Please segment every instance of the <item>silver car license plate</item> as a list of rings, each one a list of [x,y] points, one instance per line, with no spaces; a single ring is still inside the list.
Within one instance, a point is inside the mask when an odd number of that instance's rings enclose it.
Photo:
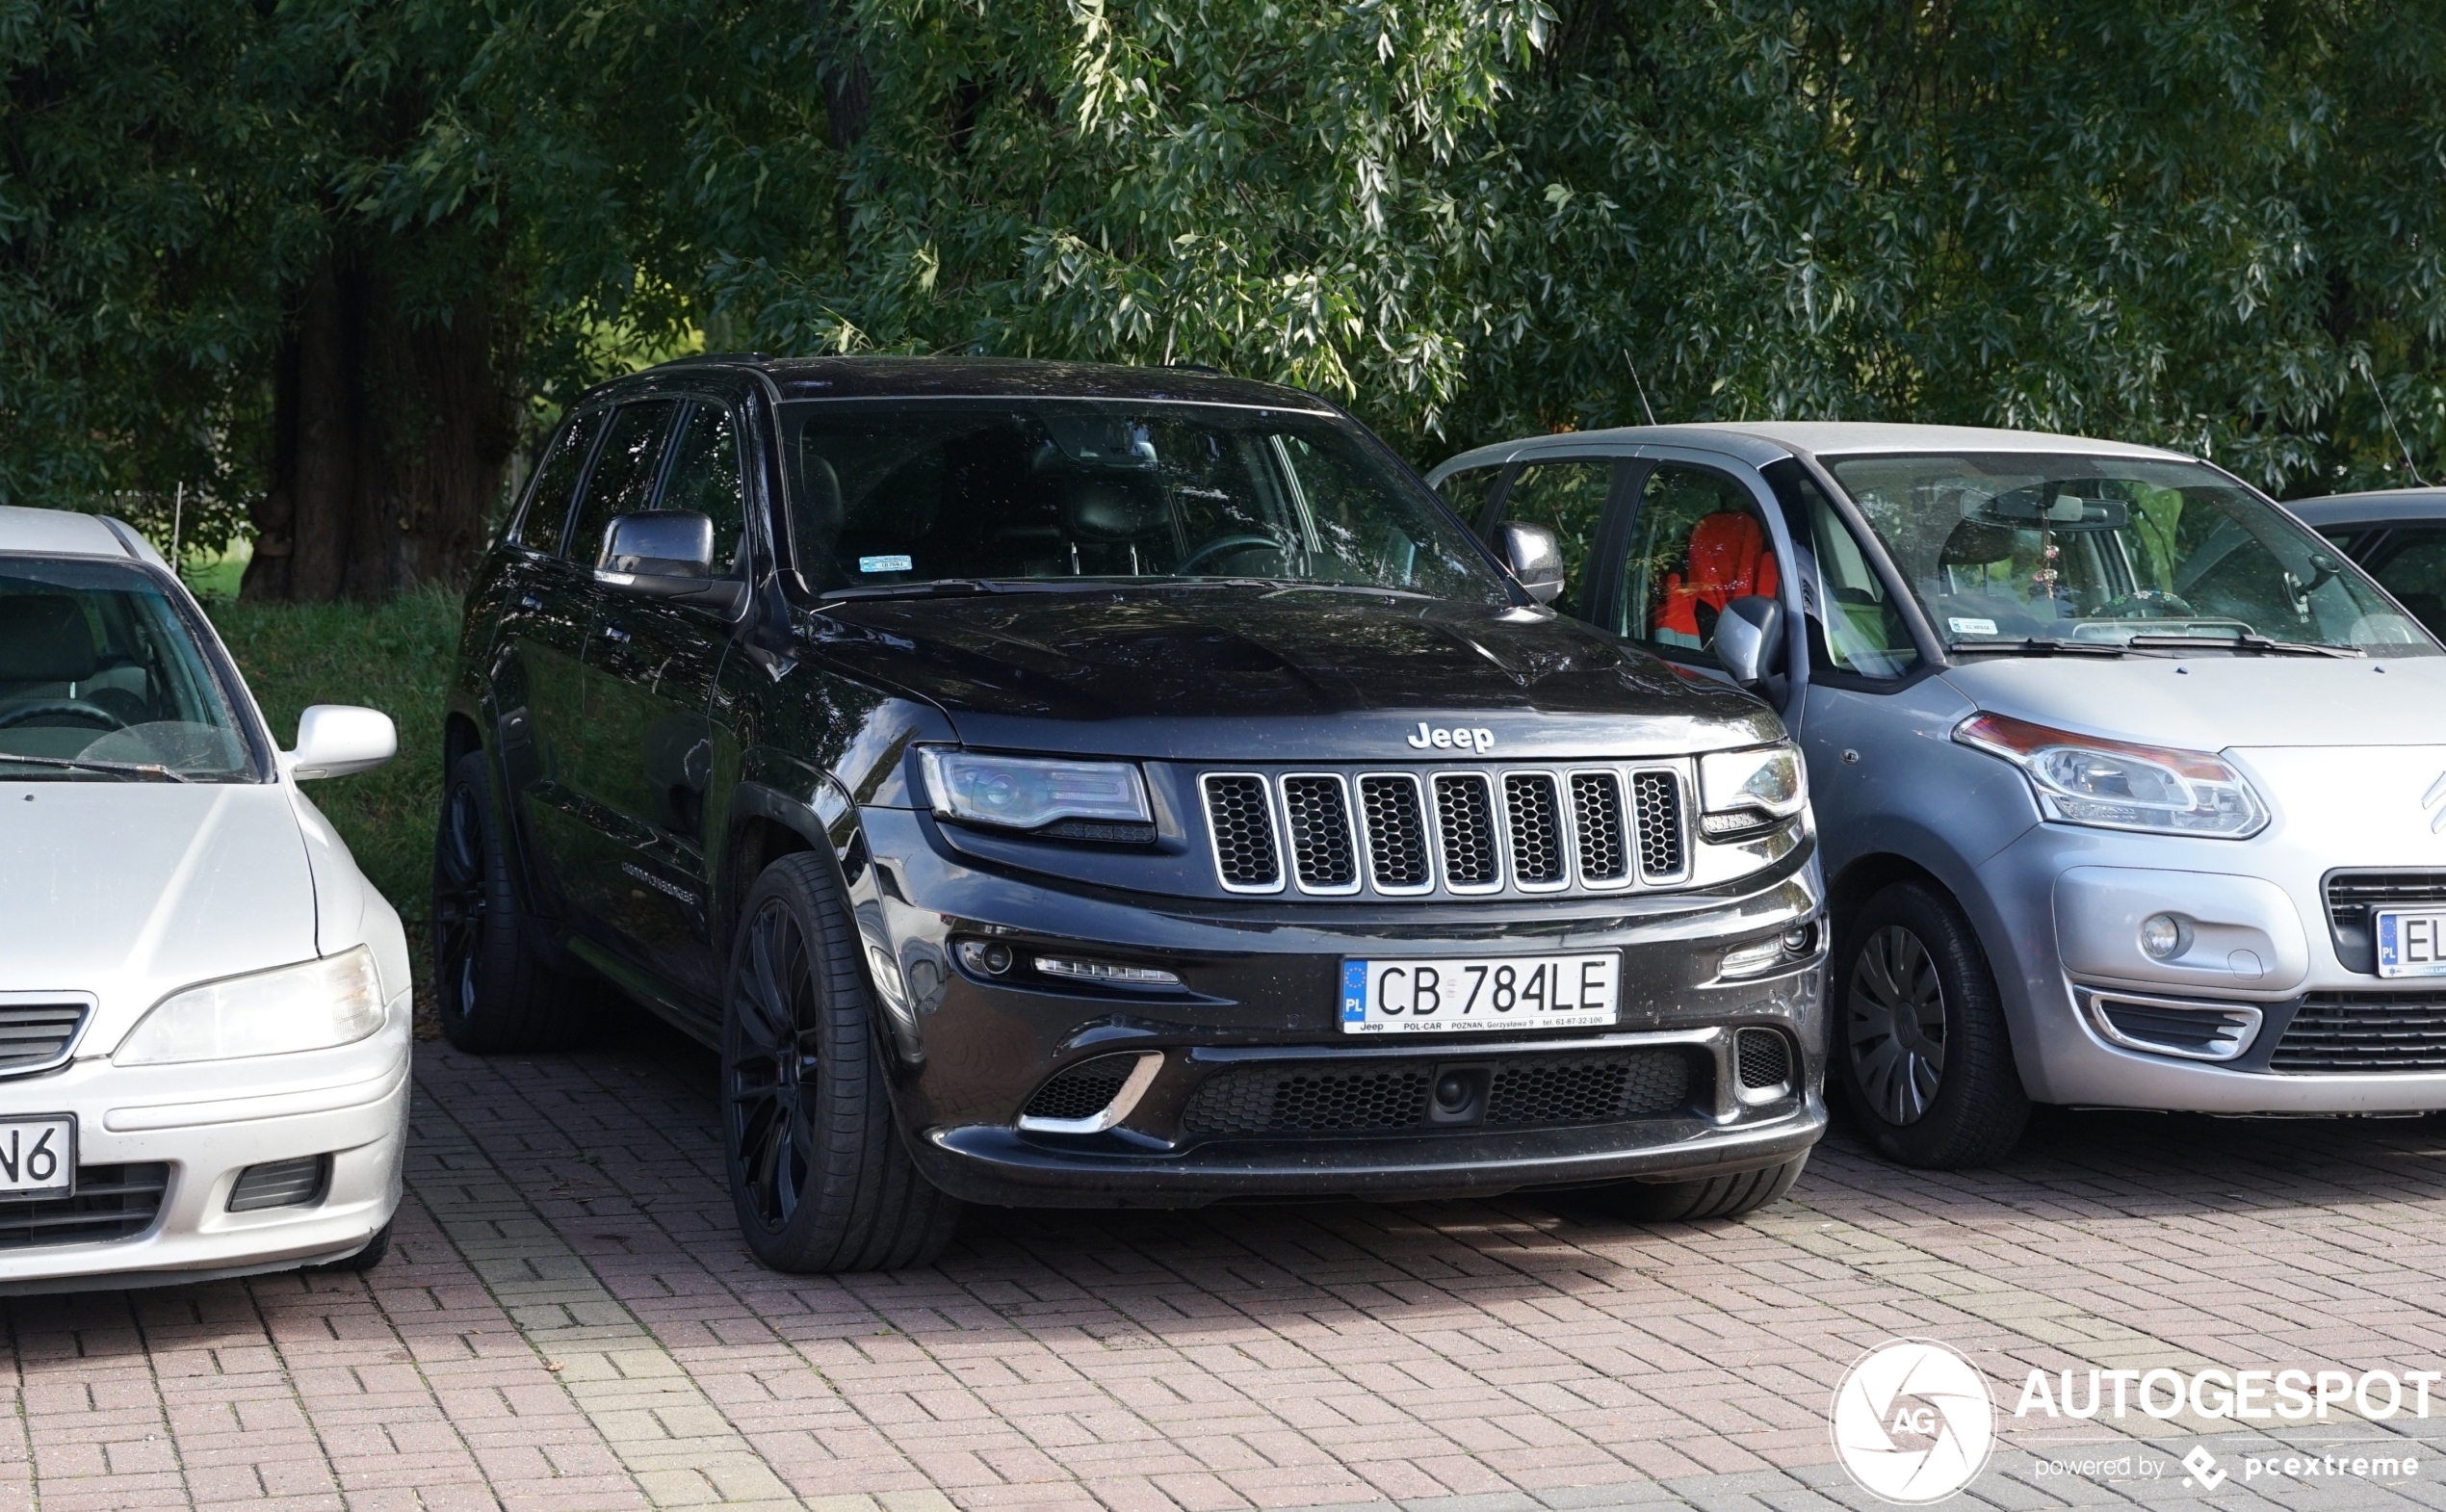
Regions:
[[[0,1195],[19,1197],[72,1194],[76,1165],[74,1117],[63,1114],[0,1120]]]
[[[2380,910],[2375,915],[2378,973],[2381,978],[2410,978],[2446,976],[2446,912]]]
[[[1619,1020],[1619,952],[1427,958],[1347,959],[1343,962],[1340,1029],[1346,1034],[1451,1033],[1609,1026]]]

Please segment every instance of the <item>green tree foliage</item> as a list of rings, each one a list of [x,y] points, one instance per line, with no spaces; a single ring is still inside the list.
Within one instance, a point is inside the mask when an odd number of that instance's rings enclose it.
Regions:
[[[805,8],[680,0],[0,0],[0,499],[150,510],[182,480],[205,494],[206,542],[250,511],[267,539],[313,495],[356,521],[317,549],[383,555],[338,592],[449,573],[497,498],[512,431],[602,374],[695,342],[778,351],[966,351],[1213,366],[1304,384],[1344,400],[1421,461],[1506,433],[1661,418],[1896,418],[2060,428],[2199,449],[2285,492],[2406,481],[2387,410],[2425,467],[2446,473],[2446,0],[813,0]],[[352,374],[348,462],[299,460],[300,375],[318,360]]]

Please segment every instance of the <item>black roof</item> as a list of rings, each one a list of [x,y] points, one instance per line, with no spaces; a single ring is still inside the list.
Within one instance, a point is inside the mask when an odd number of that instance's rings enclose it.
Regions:
[[[1300,389],[1233,377],[1206,368],[1139,366],[970,356],[911,356],[781,357],[751,352],[706,354],[664,364],[637,378],[711,366],[760,371],[773,381],[785,399],[1005,398],[1154,400],[1237,404],[1333,413],[1335,406]]]

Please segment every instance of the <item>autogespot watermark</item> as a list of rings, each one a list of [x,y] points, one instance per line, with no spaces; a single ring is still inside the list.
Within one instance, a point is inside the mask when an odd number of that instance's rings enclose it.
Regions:
[[[1844,1372],[1830,1407],[1831,1429],[1838,1461],[1859,1486],[1884,1501],[1922,1505],[1957,1496],[1978,1477],[1998,1443],[2001,1418],[1987,1374],[1965,1356],[1938,1341],[1903,1338],[1867,1350]],[[2333,1414],[2373,1421],[2432,1416],[2432,1389],[2446,1381],[2446,1372],[2300,1369],[2105,1369],[2028,1370],[2010,1418],[2017,1424],[2144,1418],[2277,1426],[2329,1422]],[[2250,1485],[2272,1479],[2314,1483],[2349,1478],[2382,1482],[2407,1480],[2421,1473],[2420,1440],[2393,1440],[2312,1448],[2262,1444],[2220,1454],[2201,1442],[2178,1459],[2146,1446],[2033,1457],[2033,1475],[2145,1482],[2173,1478],[2194,1491],[2215,1492],[2231,1479]]]

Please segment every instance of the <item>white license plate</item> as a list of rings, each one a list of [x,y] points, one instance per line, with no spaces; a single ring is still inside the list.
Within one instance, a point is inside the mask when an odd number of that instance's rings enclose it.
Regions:
[[[0,1119],[0,1195],[22,1196],[72,1193],[75,1169],[75,1119],[65,1114],[45,1117]]]
[[[1465,958],[1348,959],[1343,964],[1340,1026],[1345,1034],[1458,1033],[1541,1028],[1576,1028],[1613,1025],[1618,1020],[1620,956],[1610,952]]]
[[[2446,912],[2409,912],[2381,909],[2375,916],[2379,975],[2383,978],[2446,977]]]

